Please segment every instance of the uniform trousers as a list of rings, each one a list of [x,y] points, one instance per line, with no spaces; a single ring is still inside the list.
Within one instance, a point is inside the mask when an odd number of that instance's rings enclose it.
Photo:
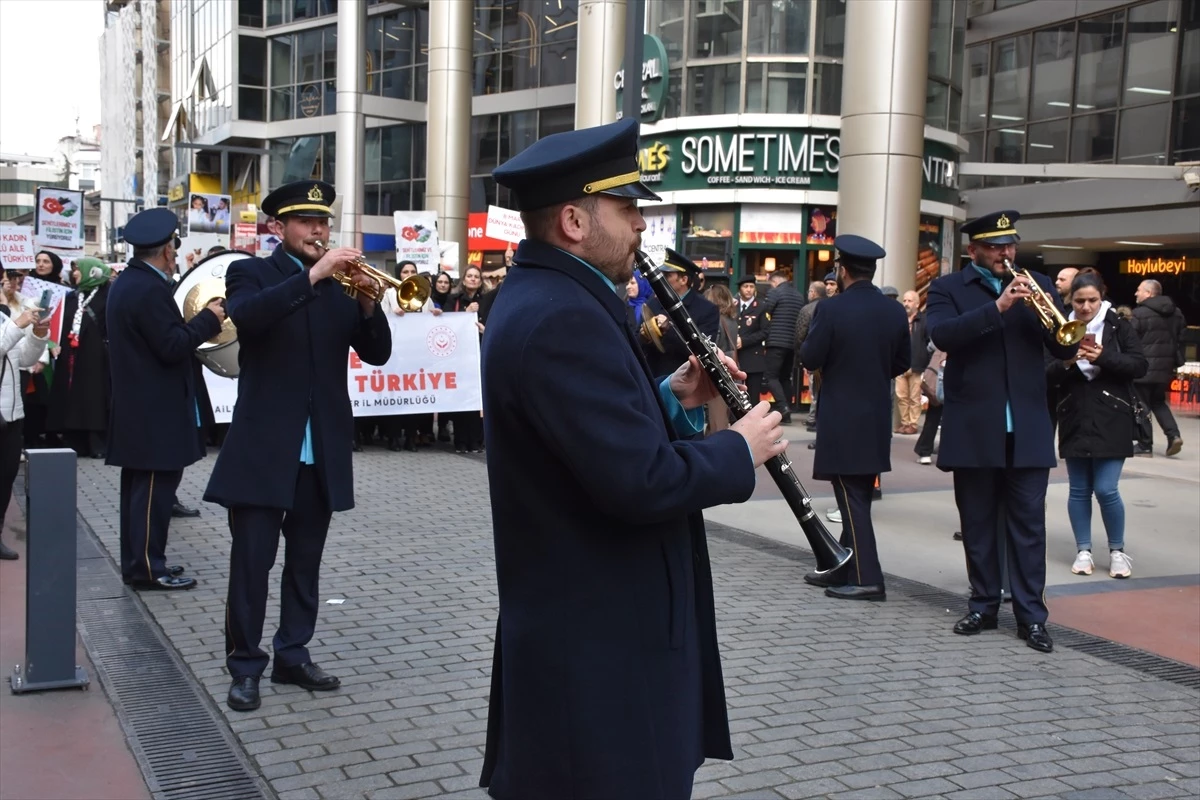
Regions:
[[[967,468],[954,470],[953,477],[956,503],[959,513],[971,593],[968,609],[991,617],[997,613],[1001,603],[1002,575],[999,518],[1005,519],[1003,530],[1007,537],[1007,556],[1014,614],[1019,622],[1025,624],[1045,624],[1049,615],[1044,601],[1046,549],[1045,504],[1049,468],[1008,468]],[[1009,434],[1008,461],[1011,465],[1012,438]]]
[[[282,573],[280,624],[272,642],[276,667],[291,667],[311,662],[306,645],[314,634],[318,608],[320,562],[332,514],[315,466],[302,464],[298,472],[293,509],[239,506],[229,509],[228,515],[232,541],[230,556],[230,577],[227,597],[225,633],[228,671],[233,678],[261,676],[270,659],[260,646],[267,604],[269,574],[275,563],[281,532],[285,542],[285,559]]]
[[[122,467],[120,479],[120,536],[122,577],[128,581],[151,581],[166,576],[165,551],[172,511],[177,490],[182,478],[183,470],[163,471],[151,471]]]
[[[845,585],[867,586],[884,585],[883,574],[879,560],[871,514],[871,507],[876,475],[839,475],[831,478],[837,504],[843,520],[840,543],[853,551],[853,557],[839,570],[839,575],[845,577]]]

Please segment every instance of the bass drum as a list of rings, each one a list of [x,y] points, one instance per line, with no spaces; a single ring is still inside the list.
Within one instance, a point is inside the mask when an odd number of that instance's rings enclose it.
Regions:
[[[214,299],[226,299],[225,274],[232,262],[255,257],[250,253],[235,250],[222,252],[203,259],[184,275],[175,288],[174,297],[185,322],[189,322]],[[204,366],[221,377],[236,378],[239,372],[237,332],[233,321],[227,316],[218,335],[200,345],[196,351],[196,356]]]

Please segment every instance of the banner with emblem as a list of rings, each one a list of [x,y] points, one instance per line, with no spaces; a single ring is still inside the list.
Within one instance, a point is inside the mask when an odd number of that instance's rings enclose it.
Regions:
[[[435,316],[428,312],[389,316],[392,338],[392,356],[384,366],[378,367],[363,362],[352,349],[348,355],[348,390],[354,417],[468,411],[482,409],[479,334],[476,326],[477,316],[472,313],[448,313]],[[237,394],[237,380],[219,377],[206,368],[204,374],[216,423],[230,423]]]

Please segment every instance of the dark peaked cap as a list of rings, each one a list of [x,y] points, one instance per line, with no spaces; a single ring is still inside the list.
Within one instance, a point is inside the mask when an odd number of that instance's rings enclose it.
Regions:
[[[124,241],[135,248],[148,248],[157,247],[177,238],[179,220],[175,212],[165,207],[156,207],[141,211],[127,221],[123,234]],[[181,242],[175,241],[175,248],[179,247]]]
[[[1020,238],[1015,227],[1015,223],[1020,217],[1020,213],[1014,210],[1005,210],[991,213],[967,222],[961,226],[961,233],[967,234],[972,242],[978,241],[984,244],[1001,245],[1019,242]]]
[[[492,172],[497,183],[511,190],[518,211],[531,211],[597,194],[658,201],[660,197],[641,183],[638,160],[638,120],[627,119],[605,125],[550,135],[538,141]]]

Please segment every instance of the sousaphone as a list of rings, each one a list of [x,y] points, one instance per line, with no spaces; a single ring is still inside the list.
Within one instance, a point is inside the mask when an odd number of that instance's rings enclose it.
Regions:
[[[250,252],[226,251],[204,258],[185,274],[174,290],[175,300],[185,321],[189,322],[213,300],[226,298],[225,275],[228,268],[233,262],[254,257]],[[232,319],[226,316],[219,333],[198,347],[195,354],[203,365],[221,377],[236,378],[239,374],[237,331]]]

